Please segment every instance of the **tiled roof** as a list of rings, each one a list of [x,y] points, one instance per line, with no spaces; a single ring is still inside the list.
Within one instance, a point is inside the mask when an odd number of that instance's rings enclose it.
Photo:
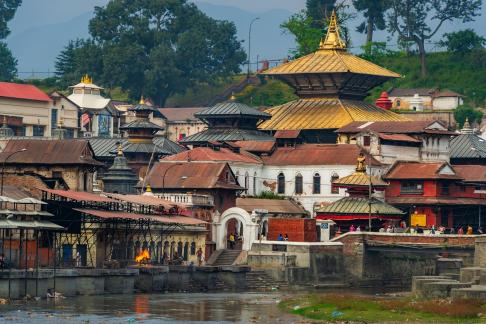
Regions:
[[[19,99],[48,102],[52,101],[50,97],[45,93],[35,86],[34,85],[3,82],[0,82],[0,97],[18,99]]]
[[[149,173],[146,180],[146,184],[150,184],[153,189],[216,189],[244,190],[244,188],[240,187],[233,178],[227,181],[225,178],[225,171],[232,172],[227,163],[203,162],[182,162],[162,161],[156,163],[152,168]]]
[[[303,144],[293,148],[282,147],[277,149],[269,156],[264,156],[262,157],[264,164],[271,165],[356,165],[356,157],[361,153],[361,149],[357,145],[351,144]],[[372,160],[372,165],[380,165],[380,163],[374,159]]]
[[[266,120],[272,118],[268,113],[262,112],[254,108],[244,104],[233,101],[226,101],[228,102],[219,103],[213,106],[195,114],[196,117],[201,119],[214,118],[222,118],[232,116],[237,116],[257,118],[262,120]]]
[[[233,144],[249,152],[260,153],[268,153],[272,152],[275,148],[276,144],[276,142],[272,141],[235,141],[237,142],[233,142]]]
[[[454,169],[456,170],[457,174],[461,176],[464,180],[466,182],[486,182],[486,166],[482,165],[454,165]]]
[[[201,111],[207,109],[204,107],[195,107],[191,108],[160,108],[158,109],[161,114],[166,117],[169,122],[182,121],[197,121],[199,120],[196,116],[195,118],[195,113],[201,112]]]
[[[273,137],[263,132],[257,130],[253,130],[230,128],[211,128],[213,129],[208,129],[187,137],[181,140],[180,139],[180,143],[187,144],[199,143],[215,141],[223,142],[224,141],[272,141],[275,139]]]
[[[253,164],[258,163],[262,163],[259,158],[243,150],[238,153],[236,153],[227,148],[219,148],[219,150],[215,150],[209,147],[198,147],[191,150],[182,152],[174,155],[169,156],[163,159],[166,161],[191,161],[224,162],[232,162],[251,163]]]
[[[400,75],[354,55],[345,51],[327,50],[319,50],[315,52],[263,72],[266,75],[278,75],[301,74],[348,73],[362,74],[367,75],[382,76],[388,78],[398,78]]]
[[[283,105],[271,108],[265,111],[272,115],[271,119],[266,121],[259,125],[259,128],[266,130],[276,130],[319,129],[338,129],[354,121],[368,122],[371,121],[404,121],[408,120],[406,117],[362,101],[333,98],[314,98],[312,99],[301,99],[290,102]]]
[[[49,165],[61,165],[65,164],[86,165],[100,165],[102,164],[92,158],[92,150],[88,141],[81,139],[59,140],[38,140],[22,139],[20,140],[9,140],[4,150],[0,155],[0,160],[3,161],[12,152],[26,149],[26,151],[18,153],[8,158],[7,164],[26,164]]]
[[[473,159],[486,158],[486,141],[480,137],[474,134],[462,134],[450,140],[450,159],[460,159],[469,158]]]
[[[455,173],[454,169],[446,162],[419,162],[399,161],[394,164],[383,178],[388,179],[461,179],[461,177]],[[445,168],[449,168],[452,172],[446,172],[440,173]]]
[[[288,214],[307,215],[307,212],[302,206],[295,202],[287,199],[268,199],[246,198],[237,198],[236,202],[236,206],[245,210],[250,213],[256,209],[263,209],[267,210],[271,214]]]
[[[405,134],[389,134],[379,133],[378,135],[380,139],[392,141],[402,142],[417,143],[421,143],[421,141],[410,136]]]
[[[364,214],[368,215],[370,211],[370,207],[368,198],[358,197],[345,197],[329,205],[321,207],[317,207],[315,211],[319,214]],[[371,204],[371,215],[395,215],[400,216],[404,214],[404,212],[386,203],[372,197]]]
[[[340,128],[335,132],[340,133],[359,133],[363,131],[368,130],[380,133],[392,133],[396,134],[400,133],[404,134],[417,133],[423,133],[426,127],[433,123],[429,121],[377,121],[373,122],[361,121],[355,121],[344,126]]]

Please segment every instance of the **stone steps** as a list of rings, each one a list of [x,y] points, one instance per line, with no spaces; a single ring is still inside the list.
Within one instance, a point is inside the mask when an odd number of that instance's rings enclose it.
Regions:
[[[265,272],[263,271],[251,271],[246,274],[246,285],[248,290],[253,291],[268,291],[278,289],[287,289],[288,285],[287,282],[277,281]]]
[[[221,266],[232,265],[240,254],[242,252],[239,250],[223,250],[221,254],[218,257],[213,263],[212,265],[215,266]]]
[[[486,285],[473,285],[470,287],[464,288],[460,288],[452,289],[451,292],[451,296],[453,300],[464,299],[486,299]]]

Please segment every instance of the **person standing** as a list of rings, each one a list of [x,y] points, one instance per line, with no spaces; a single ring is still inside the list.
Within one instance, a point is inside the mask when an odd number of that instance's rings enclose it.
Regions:
[[[464,233],[464,231],[462,227],[463,226],[459,227],[458,231],[457,232],[458,235],[463,235]]]
[[[473,230],[472,226],[469,225],[467,228],[467,235],[472,235],[473,234]]]
[[[196,254],[197,256],[198,266],[202,266],[202,264],[203,252],[201,248],[199,248]]]
[[[352,224],[350,227],[349,231],[351,232],[355,232],[356,230],[355,226]]]
[[[235,236],[232,232],[229,237],[230,244],[230,248],[233,249],[234,249],[235,243]]]
[[[278,236],[277,241],[283,241],[284,240],[282,235],[281,232]]]
[[[287,232],[284,237],[284,241],[288,241],[289,239]]]

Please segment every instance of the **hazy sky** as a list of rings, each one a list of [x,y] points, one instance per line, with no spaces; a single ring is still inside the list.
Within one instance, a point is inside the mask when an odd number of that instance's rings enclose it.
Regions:
[[[294,12],[304,8],[305,4],[305,0],[193,0],[194,3],[203,2],[220,5],[236,6],[249,11],[257,12],[272,9],[285,9]]]

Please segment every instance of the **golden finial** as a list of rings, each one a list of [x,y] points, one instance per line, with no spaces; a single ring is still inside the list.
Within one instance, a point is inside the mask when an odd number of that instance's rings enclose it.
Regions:
[[[360,153],[357,159],[357,163],[356,172],[366,172],[366,158],[364,154],[362,153]]]
[[[122,145],[121,143],[118,144],[117,155],[119,156],[123,156]]]
[[[142,95],[139,103],[140,105],[144,105],[145,104],[145,100],[143,95]]]
[[[81,83],[90,84],[92,83],[92,78],[88,76],[90,75],[86,74],[81,78]]]
[[[231,101],[236,101],[236,96],[235,98],[234,92],[233,92],[230,98]]]
[[[146,189],[145,193],[146,192],[147,193],[151,193],[152,192],[151,185],[149,184],[147,184]]]
[[[329,50],[342,50],[346,49],[346,43],[341,39],[339,30],[339,26],[335,10],[333,10],[330,20],[326,37],[321,40],[319,47],[320,49]]]

